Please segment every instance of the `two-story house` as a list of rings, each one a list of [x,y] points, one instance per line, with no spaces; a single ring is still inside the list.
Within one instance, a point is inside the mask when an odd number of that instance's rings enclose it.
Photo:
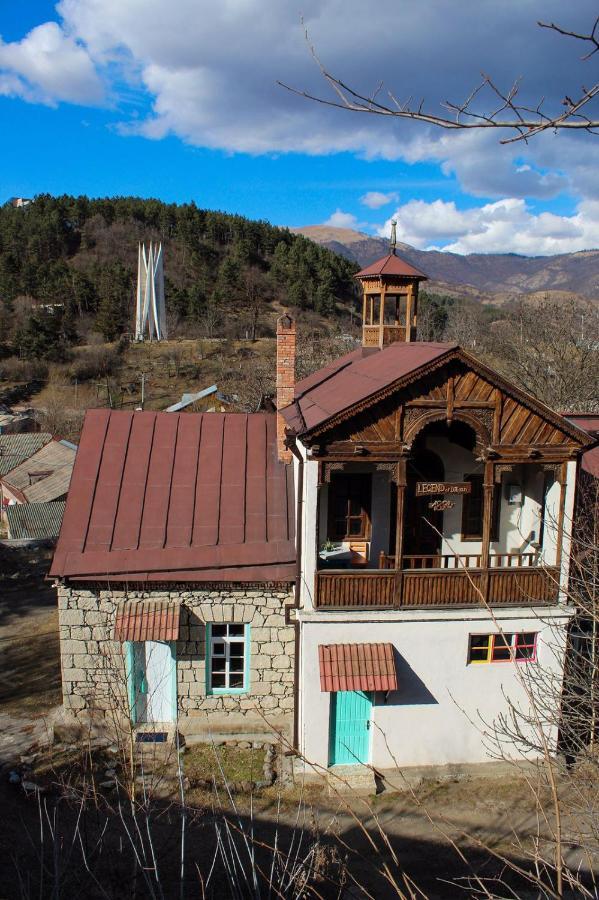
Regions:
[[[565,601],[569,532],[579,454],[594,442],[587,434],[493,372],[455,345],[417,341],[418,287],[425,277],[392,251],[357,275],[363,290],[363,346],[295,384],[295,323],[282,315],[277,328],[277,413],[256,415],[90,411],[86,418],[51,575],[58,579],[64,709],[79,718],[122,715],[143,732],[177,729],[186,735],[249,734],[278,728],[310,762],[323,766],[371,763],[377,767],[479,762],[489,759],[476,720],[493,721],[511,702],[528,702],[518,670],[541,662],[560,678],[570,611]]]
[[[578,456],[590,443],[588,435],[454,345],[417,341],[418,286],[425,276],[400,258],[392,252],[357,274],[363,290],[363,346],[295,385],[293,402],[282,409],[300,490],[298,540],[301,563],[299,591],[298,744],[306,759],[320,766],[370,763],[377,767],[483,762],[490,758],[483,735],[511,703],[526,710],[530,702],[522,667],[539,666],[561,680],[570,608],[566,602],[569,544]],[[555,746],[555,729],[547,738]]]

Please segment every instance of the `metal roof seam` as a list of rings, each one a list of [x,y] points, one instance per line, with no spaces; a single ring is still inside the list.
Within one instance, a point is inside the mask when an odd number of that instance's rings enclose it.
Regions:
[[[125,462],[126,462],[133,424],[133,415],[131,415],[129,425],[125,450],[124,463],[121,468],[117,501],[115,513],[112,523],[112,528],[109,546],[109,550],[112,550],[114,540],[116,524],[118,519],[118,516],[122,494],[122,489],[123,477],[125,469]]]
[[[92,490],[90,509],[90,514],[87,519],[84,536],[83,537],[82,550],[86,550],[91,524],[91,511],[93,508],[97,490],[100,470],[104,453],[105,444],[105,440],[108,429],[110,414],[105,417],[103,436],[101,449],[95,472],[94,483]]]
[[[179,435],[179,430],[181,419],[180,414],[176,414],[177,418],[175,433],[174,445],[171,464],[168,495],[164,519],[163,539],[162,546],[163,550],[167,546],[168,540],[168,529],[169,523],[171,502],[172,496],[173,480]]]
[[[201,415],[199,422],[199,430],[198,439],[196,447],[195,460],[195,473],[193,489],[192,511],[190,533],[189,546],[193,546],[194,540],[194,533],[196,518],[197,495],[199,471],[199,457],[202,438],[202,433],[204,425],[204,415]]]
[[[150,447],[150,454],[148,460],[148,464],[145,471],[145,478],[143,495],[139,519],[137,525],[137,535],[136,548],[140,550],[142,527],[146,503],[146,499],[148,487],[150,468],[151,455],[155,437],[157,417],[154,413],[152,423],[152,429]]]
[[[221,523],[222,513],[222,476],[223,472],[224,450],[225,438],[226,418],[223,417],[222,422],[220,446],[220,469],[218,483],[218,501],[217,510],[218,508],[217,522],[216,545],[220,544],[221,531],[222,521]]]

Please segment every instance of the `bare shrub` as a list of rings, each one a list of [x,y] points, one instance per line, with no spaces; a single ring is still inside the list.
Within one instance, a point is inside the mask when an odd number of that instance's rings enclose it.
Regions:
[[[79,382],[87,381],[98,378],[103,378],[116,372],[121,364],[121,358],[117,350],[105,345],[80,349],[69,369],[70,378]]]
[[[48,375],[48,367],[46,363],[38,360],[22,360],[15,357],[10,357],[0,361],[0,381],[16,382],[44,381]]]

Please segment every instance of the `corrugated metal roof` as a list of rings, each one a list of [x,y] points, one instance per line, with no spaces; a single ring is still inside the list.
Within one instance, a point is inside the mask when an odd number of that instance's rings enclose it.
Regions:
[[[361,643],[359,644],[339,644],[319,645],[320,686],[322,692],[345,691],[388,691],[397,690],[398,685],[393,644],[387,643]]]
[[[213,385],[196,393],[184,393],[180,401],[166,408],[165,411],[170,413],[177,412],[198,401],[218,391],[217,385]]]
[[[398,342],[382,348],[358,348],[296,384],[294,403],[281,411],[290,429],[299,434],[309,431],[404,377],[418,371],[421,367],[458,349],[456,343]]]
[[[177,641],[179,636],[180,604],[167,601],[127,600],[122,602],[118,605],[115,623],[114,639],[121,642],[130,641]]]
[[[57,500],[57,502],[16,504],[6,507],[9,539],[15,540],[20,539],[35,539],[56,538],[59,533],[66,503]]]
[[[50,502],[56,500],[65,496],[68,492],[73,469],[73,461],[52,472],[47,476],[36,481],[22,492],[27,502]]]
[[[39,432],[40,433],[24,433],[0,435],[0,478],[11,471],[33,455],[52,439],[52,434]]]
[[[373,275],[394,275],[412,278],[422,280],[427,280],[427,276],[422,272],[400,257],[391,253],[382,257],[360,271],[354,276],[357,278]]]
[[[276,446],[276,415],[268,414],[129,412],[90,409],[86,416],[68,497],[64,521],[50,574],[75,578],[154,581],[174,580],[187,581],[291,581],[295,576],[293,489],[293,467],[278,462]]]
[[[25,460],[5,474],[5,481],[11,486],[27,495],[38,475],[45,473],[44,479],[66,466],[71,471],[77,451],[71,446],[59,440],[50,440]],[[39,497],[35,493],[31,499],[42,500],[40,499],[51,500],[51,497]],[[54,493],[54,498],[66,492],[64,490],[59,493]],[[66,484],[68,490],[68,479]]]

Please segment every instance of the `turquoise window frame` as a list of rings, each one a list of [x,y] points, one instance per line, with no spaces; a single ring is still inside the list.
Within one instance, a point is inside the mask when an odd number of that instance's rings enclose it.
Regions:
[[[134,656],[133,643],[128,640],[125,644],[125,665],[127,685],[127,691],[129,706],[129,713],[131,722],[134,726],[137,722],[137,706],[135,698],[134,669]]]
[[[251,648],[250,641],[251,637],[249,624],[244,624],[244,642],[245,646],[244,659],[244,688],[213,688],[211,681],[212,671],[211,673],[212,654],[211,650],[212,638],[212,624],[218,625],[241,624],[243,623],[224,623],[217,622],[213,623],[206,623],[206,694],[218,696],[226,695],[230,696],[247,694],[250,690],[250,658]]]

